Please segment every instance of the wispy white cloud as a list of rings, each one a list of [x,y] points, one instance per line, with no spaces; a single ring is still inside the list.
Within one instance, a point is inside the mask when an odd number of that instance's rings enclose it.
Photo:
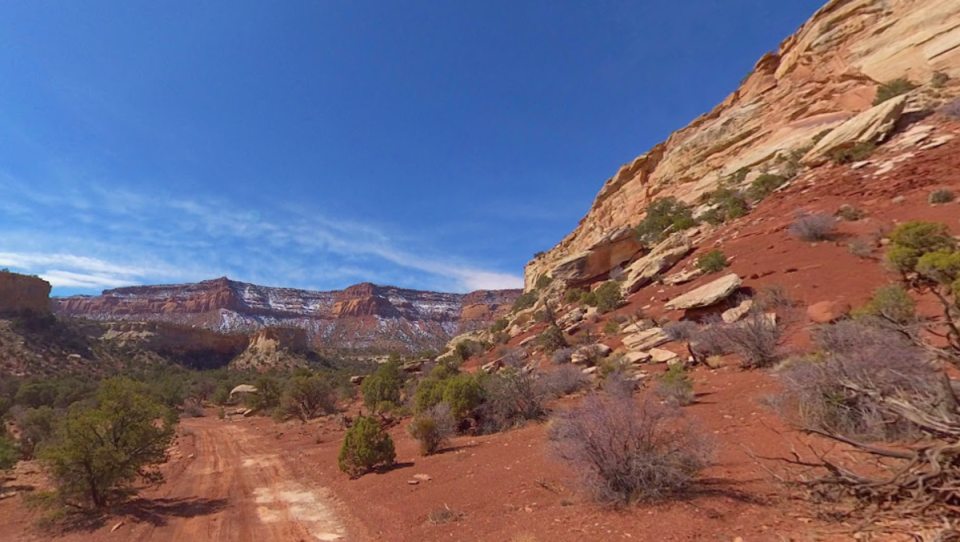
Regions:
[[[334,218],[312,210],[289,206],[242,209],[228,201],[193,199],[109,189],[89,183],[66,190],[39,189],[0,174],[0,186],[10,196],[0,223],[10,234],[0,239],[0,265],[40,275],[59,288],[96,289],[159,281],[189,281],[225,275],[242,280],[288,286],[330,288],[365,281],[417,287],[466,291],[522,287],[521,277],[478,266],[456,255],[437,255],[413,240],[392,238],[383,227],[373,224]]]

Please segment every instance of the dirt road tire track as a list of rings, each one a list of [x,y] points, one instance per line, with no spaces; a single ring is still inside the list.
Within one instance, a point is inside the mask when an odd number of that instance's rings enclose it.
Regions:
[[[175,517],[164,517],[162,522],[138,522],[125,532],[123,538],[144,541],[229,541],[250,542],[331,540],[352,541],[339,518],[335,503],[327,491],[306,481],[298,480],[292,468],[280,455],[271,454],[270,438],[253,433],[236,422],[201,418],[185,420],[181,426],[186,435],[180,438],[193,439],[192,456],[175,460],[184,464],[171,464],[165,485],[145,497],[155,502],[177,503],[178,511]]]

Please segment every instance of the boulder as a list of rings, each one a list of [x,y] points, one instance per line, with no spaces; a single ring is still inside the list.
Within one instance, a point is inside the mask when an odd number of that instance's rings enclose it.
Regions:
[[[644,351],[661,345],[671,341],[662,328],[655,327],[650,329],[623,337],[622,341],[625,347],[632,351]]]
[[[747,299],[740,303],[737,307],[728,310],[722,313],[721,318],[726,323],[733,323],[738,321],[742,318],[749,312],[753,305],[753,300]]]
[[[671,351],[657,348],[653,348],[647,352],[651,357],[651,362],[656,363],[669,363],[674,360],[679,360],[679,355]]]
[[[532,343],[537,340],[537,335],[533,335],[531,336],[526,338],[520,341],[519,344],[520,347],[524,347]]]
[[[827,162],[834,151],[867,142],[879,143],[888,137],[895,127],[897,122],[903,113],[907,103],[907,96],[903,95],[884,102],[862,112],[843,123],[829,133],[812,149],[800,160],[804,165],[813,166],[821,165]]]
[[[612,348],[606,344],[600,343],[596,343],[598,344],[592,345],[592,347],[596,353],[602,357],[608,357],[612,352]]]
[[[680,285],[692,281],[704,273],[700,268],[693,268],[695,269],[686,270],[675,273],[668,276],[663,280],[663,284],[668,285]]]
[[[483,365],[480,369],[488,373],[494,373],[498,371],[502,366],[502,358],[495,360]]]
[[[621,329],[622,334],[633,334],[645,331],[656,326],[652,319],[646,317],[645,319],[629,324]]]
[[[577,308],[572,310],[559,319],[556,323],[561,327],[565,327],[569,325],[578,323],[578,322],[582,321],[585,314],[584,310],[580,308]]]
[[[626,277],[623,282],[622,291],[624,295],[632,294],[651,282],[653,278],[671,268],[692,250],[693,246],[686,232],[676,232],[659,244],[650,252],[628,266],[626,270]]]
[[[650,360],[652,356],[646,352],[629,352],[623,355],[623,360],[631,364],[637,364],[644,363]]]
[[[581,364],[588,363],[599,358],[604,358],[610,355],[612,349],[608,346],[601,343],[589,345],[579,347],[571,356],[571,362],[575,364]]]
[[[358,385],[362,384],[363,380],[365,379],[365,375],[353,375],[355,376],[351,376],[349,380],[350,380],[351,384]]]
[[[236,394],[241,394],[256,393],[257,389],[254,385],[241,384],[232,389],[230,393],[230,397]]]
[[[831,301],[822,301],[811,305],[807,309],[807,313],[811,321],[820,324],[825,324],[833,322],[842,318],[848,315],[852,309],[851,305],[845,302]]]
[[[549,273],[551,277],[565,281],[570,284],[581,284],[600,277],[608,273],[616,267],[629,260],[641,250],[642,246],[636,239],[631,228],[625,227],[609,233],[585,250],[571,255],[558,262]]]
[[[727,298],[741,286],[742,281],[738,275],[734,274],[730,274],[693,290],[674,299],[668,302],[664,307],[668,310],[680,310],[711,306]]]

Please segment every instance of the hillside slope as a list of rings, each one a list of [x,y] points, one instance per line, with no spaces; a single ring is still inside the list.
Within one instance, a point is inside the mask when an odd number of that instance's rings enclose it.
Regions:
[[[720,180],[743,168],[764,169],[791,152],[808,147],[816,135],[841,124],[870,107],[879,84],[903,77],[918,83],[928,82],[936,71],[955,79],[960,77],[960,2],[937,0],[831,0],[776,50],[763,56],[738,89],[712,111],[700,117],[618,171],[602,187],[591,208],[577,228],[552,249],[529,261],[525,271],[526,286],[529,290],[539,276],[549,272],[560,263],[586,251],[600,248],[607,269],[629,259],[638,249],[623,244],[621,231],[640,222],[644,209],[653,199],[672,195],[689,202],[716,186]],[[913,100],[906,111],[922,109],[924,105]]]

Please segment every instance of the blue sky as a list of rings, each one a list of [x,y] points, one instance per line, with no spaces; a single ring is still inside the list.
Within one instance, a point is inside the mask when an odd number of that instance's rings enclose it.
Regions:
[[[460,2],[422,1],[147,2],[130,0],[71,2],[0,2],[0,267],[43,276],[54,285],[54,294],[91,293],[122,285],[189,282],[222,276],[267,285],[333,290],[364,281],[415,288],[454,291],[521,286],[523,265],[537,252],[551,247],[576,226],[605,180],[619,168],[725,98],[759,58],[802,24],[824,1],[711,0],[573,2],[556,0]]]

